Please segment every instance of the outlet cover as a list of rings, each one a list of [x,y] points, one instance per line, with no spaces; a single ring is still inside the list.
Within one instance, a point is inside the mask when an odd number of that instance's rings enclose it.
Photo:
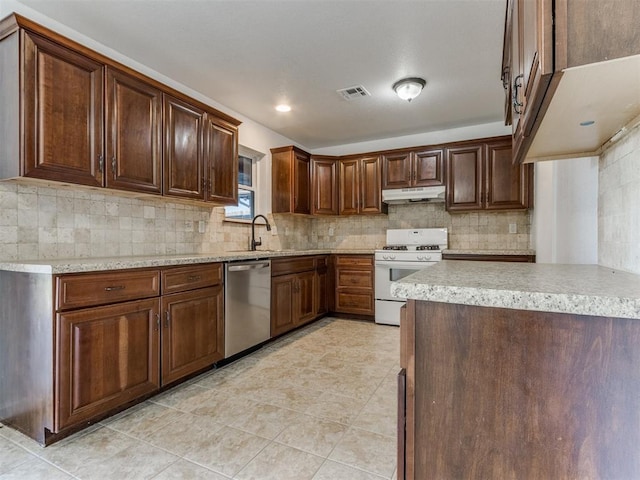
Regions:
[[[514,234],[517,233],[517,225],[514,223],[510,223],[509,226],[509,232],[510,234]]]

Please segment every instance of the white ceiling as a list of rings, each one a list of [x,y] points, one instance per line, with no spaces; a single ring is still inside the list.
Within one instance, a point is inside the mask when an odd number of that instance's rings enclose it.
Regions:
[[[500,76],[505,0],[125,0],[18,0],[23,4],[172,79],[183,84],[310,149],[495,122],[503,118],[503,93]],[[390,87],[396,80],[407,76],[421,76],[428,82],[423,94],[410,103],[397,98]],[[373,95],[349,102],[337,95],[336,89],[362,84]],[[274,105],[288,101],[294,110],[286,114],[275,112]]]

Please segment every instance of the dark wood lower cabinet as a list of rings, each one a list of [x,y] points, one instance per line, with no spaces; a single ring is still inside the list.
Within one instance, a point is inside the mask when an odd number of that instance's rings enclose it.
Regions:
[[[224,358],[223,301],[223,286],[217,286],[164,296],[162,300],[162,313],[163,317],[161,366],[162,374],[162,385],[166,385],[204,368]]]
[[[271,337],[278,336],[315,319],[325,314],[328,310],[328,256],[303,256],[301,257],[292,257],[272,260],[271,309]]]
[[[374,280],[374,260],[372,255],[335,255],[334,260],[335,290],[335,309],[336,313],[342,313],[371,316],[375,315]]]
[[[86,420],[152,392],[159,387],[159,329],[158,324],[159,300],[155,298],[109,306],[59,313],[56,319],[56,366],[57,376],[55,392],[56,402],[54,430],[59,431],[69,426]]]
[[[640,394],[640,321],[629,319],[563,314],[425,302],[409,301],[407,320],[401,324],[401,364],[406,370],[406,389],[405,400],[407,431],[401,432],[405,455],[397,460],[405,465],[404,478],[418,480],[435,478],[540,479],[574,479],[581,478],[626,479],[638,478],[640,470],[640,410],[637,405]]]
[[[48,444],[157,392],[161,388],[205,369],[224,358],[224,325],[222,263],[186,266],[56,275],[0,271],[0,290],[3,294],[0,309],[0,421],[21,431],[42,444]]]

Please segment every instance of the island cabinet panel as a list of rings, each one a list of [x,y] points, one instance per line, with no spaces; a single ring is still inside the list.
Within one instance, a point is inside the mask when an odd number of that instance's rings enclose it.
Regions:
[[[640,324],[639,320],[446,304],[410,300],[408,306],[409,328],[401,327],[402,360],[407,373],[406,400],[407,425],[413,428],[410,436],[404,431],[406,471],[406,479],[453,478],[569,479],[579,478],[626,479],[637,478],[640,467],[640,410],[637,405],[640,394]]]
[[[162,189],[162,92],[148,83],[112,68],[106,67],[106,161],[105,183],[107,187],[128,190],[160,194]]]
[[[33,33],[22,31],[23,51],[23,108],[24,162],[22,172],[23,176],[94,186],[103,186],[103,177],[101,166],[103,159],[103,65],[87,57]]]
[[[89,419],[156,390],[159,386],[159,329],[158,324],[159,302],[157,298],[124,303],[112,306],[99,307],[58,314],[56,320],[56,401],[54,431],[59,431],[69,426]]]

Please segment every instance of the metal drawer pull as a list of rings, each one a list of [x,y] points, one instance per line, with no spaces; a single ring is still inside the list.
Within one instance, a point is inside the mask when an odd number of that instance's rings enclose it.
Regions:
[[[198,281],[202,279],[201,275],[191,275],[187,277],[188,281]]]
[[[113,291],[124,290],[126,286],[122,285],[118,285],[116,286],[111,286],[105,287],[105,291]]]

